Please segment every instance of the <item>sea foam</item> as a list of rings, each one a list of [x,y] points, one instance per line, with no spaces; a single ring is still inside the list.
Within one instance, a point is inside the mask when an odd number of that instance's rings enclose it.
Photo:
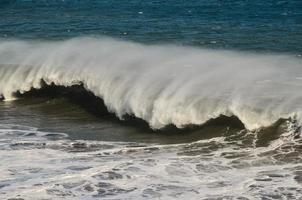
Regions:
[[[281,118],[295,118],[300,125],[302,121],[301,115],[302,107],[302,63],[301,59],[292,55],[275,55],[206,49],[169,45],[147,45],[107,38],[75,38],[70,40],[60,41],[24,41],[18,40],[0,41],[0,92],[6,100],[13,100],[15,91],[23,93],[33,88],[42,88],[41,79],[47,84],[53,84],[61,86],[69,86],[81,84],[96,96],[102,98],[109,111],[115,113],[121,120],[125,114],[129,114],[147,121],[152,129],[158,129],[171,124],[180,128],[190,124],[200,125],[211,119],[221,116],[236,116],[242,121],[246,128],[251,130],[269,126]]]

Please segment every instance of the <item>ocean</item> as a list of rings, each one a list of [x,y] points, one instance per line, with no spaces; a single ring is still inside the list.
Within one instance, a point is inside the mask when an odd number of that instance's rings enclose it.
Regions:
[[[233,0],[167,1],[151,0],[147,1],[131,0],[127,1],[101,0],[0,0],[0,199],[20,200],[37,199],[192,199],[302,199],[302,1],[298,0],[285,1],[277,0],[261,1]]]

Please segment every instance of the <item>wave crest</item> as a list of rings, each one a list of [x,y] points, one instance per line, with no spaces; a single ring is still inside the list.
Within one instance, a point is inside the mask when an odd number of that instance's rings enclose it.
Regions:
[[[248,130],[269,126],[281,118],[294,118],[301,124],[302,93],[300,89],[302,85],[302,60],[289,55],[265,55],[227,51],[210,50],[167,45],[163,46],[150,46],[104,38],[76,38],[71,40],[61,41],[0,41],[0,92],[6,100],[14,99],[17,91],[23,93],[33,89],[42,88],[41,79],[48,85],[67,86],[82,84],[84,88],[103,100],[108,110],[122,119],[124,115],[129,114],[147,121],[152,128],[157,129],[172,124],[180,128],[189,124],[199,125],[222,115],[238,117]]]

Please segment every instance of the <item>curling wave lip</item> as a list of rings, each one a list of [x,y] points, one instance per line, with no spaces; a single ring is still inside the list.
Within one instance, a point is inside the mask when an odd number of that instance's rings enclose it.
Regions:
[[[252,53],[213,50],[167,45],[146,45],[107,38],[75,38],[70,40],[60,41],[24,41],[18,40],[0,41],[0,92],[5,100],[12,100],[16,91],[23,93],[33,88],[37,89],[41,88],[41,79],[47,84],[52,84],[60,86],[68,86],[83,84],[84,88],[103,100],[109,111],[115,113],[121,120],[126,113],[147,121],[152,129],[160,129],[171,123],[180,128],[190,124],[199,125],[222,115],[238,117],[248,130],[269,126],[281,118],[294,118],[300,126],[301,122],[302,94],[301,89],[302,81],[296,78],[302,76],[301,59],[291,55],[263,55]]]

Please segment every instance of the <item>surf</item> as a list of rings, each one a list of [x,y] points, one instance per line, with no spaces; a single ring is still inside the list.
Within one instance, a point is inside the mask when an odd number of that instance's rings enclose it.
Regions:
[[[69,87],[80,85],[86,90],[102,100],[108,111],[115,114],[118,118],[123,119],[128,114],[147,122],[152,129],[161,129],[171,124],[181,128],[191,125],[202,125],[210,120],[225,116],[229,117],[234,116],[238,118],[249,131],[270,126],[281,119],[294,119],[300,127],[302,120],[301,116],[302,100],[302,93],[300,89],[302,85],[302,60],[294,55],[278,54],[262,54],[258,53],[203,49],[194,47],[170,45],[146,45],[133,42],[101,37],[96,38],[86,37],[61,41],[13,40],[0,40],[0,93],[3,99],[7,101],[16,99],[18,95],[49,85]]]

